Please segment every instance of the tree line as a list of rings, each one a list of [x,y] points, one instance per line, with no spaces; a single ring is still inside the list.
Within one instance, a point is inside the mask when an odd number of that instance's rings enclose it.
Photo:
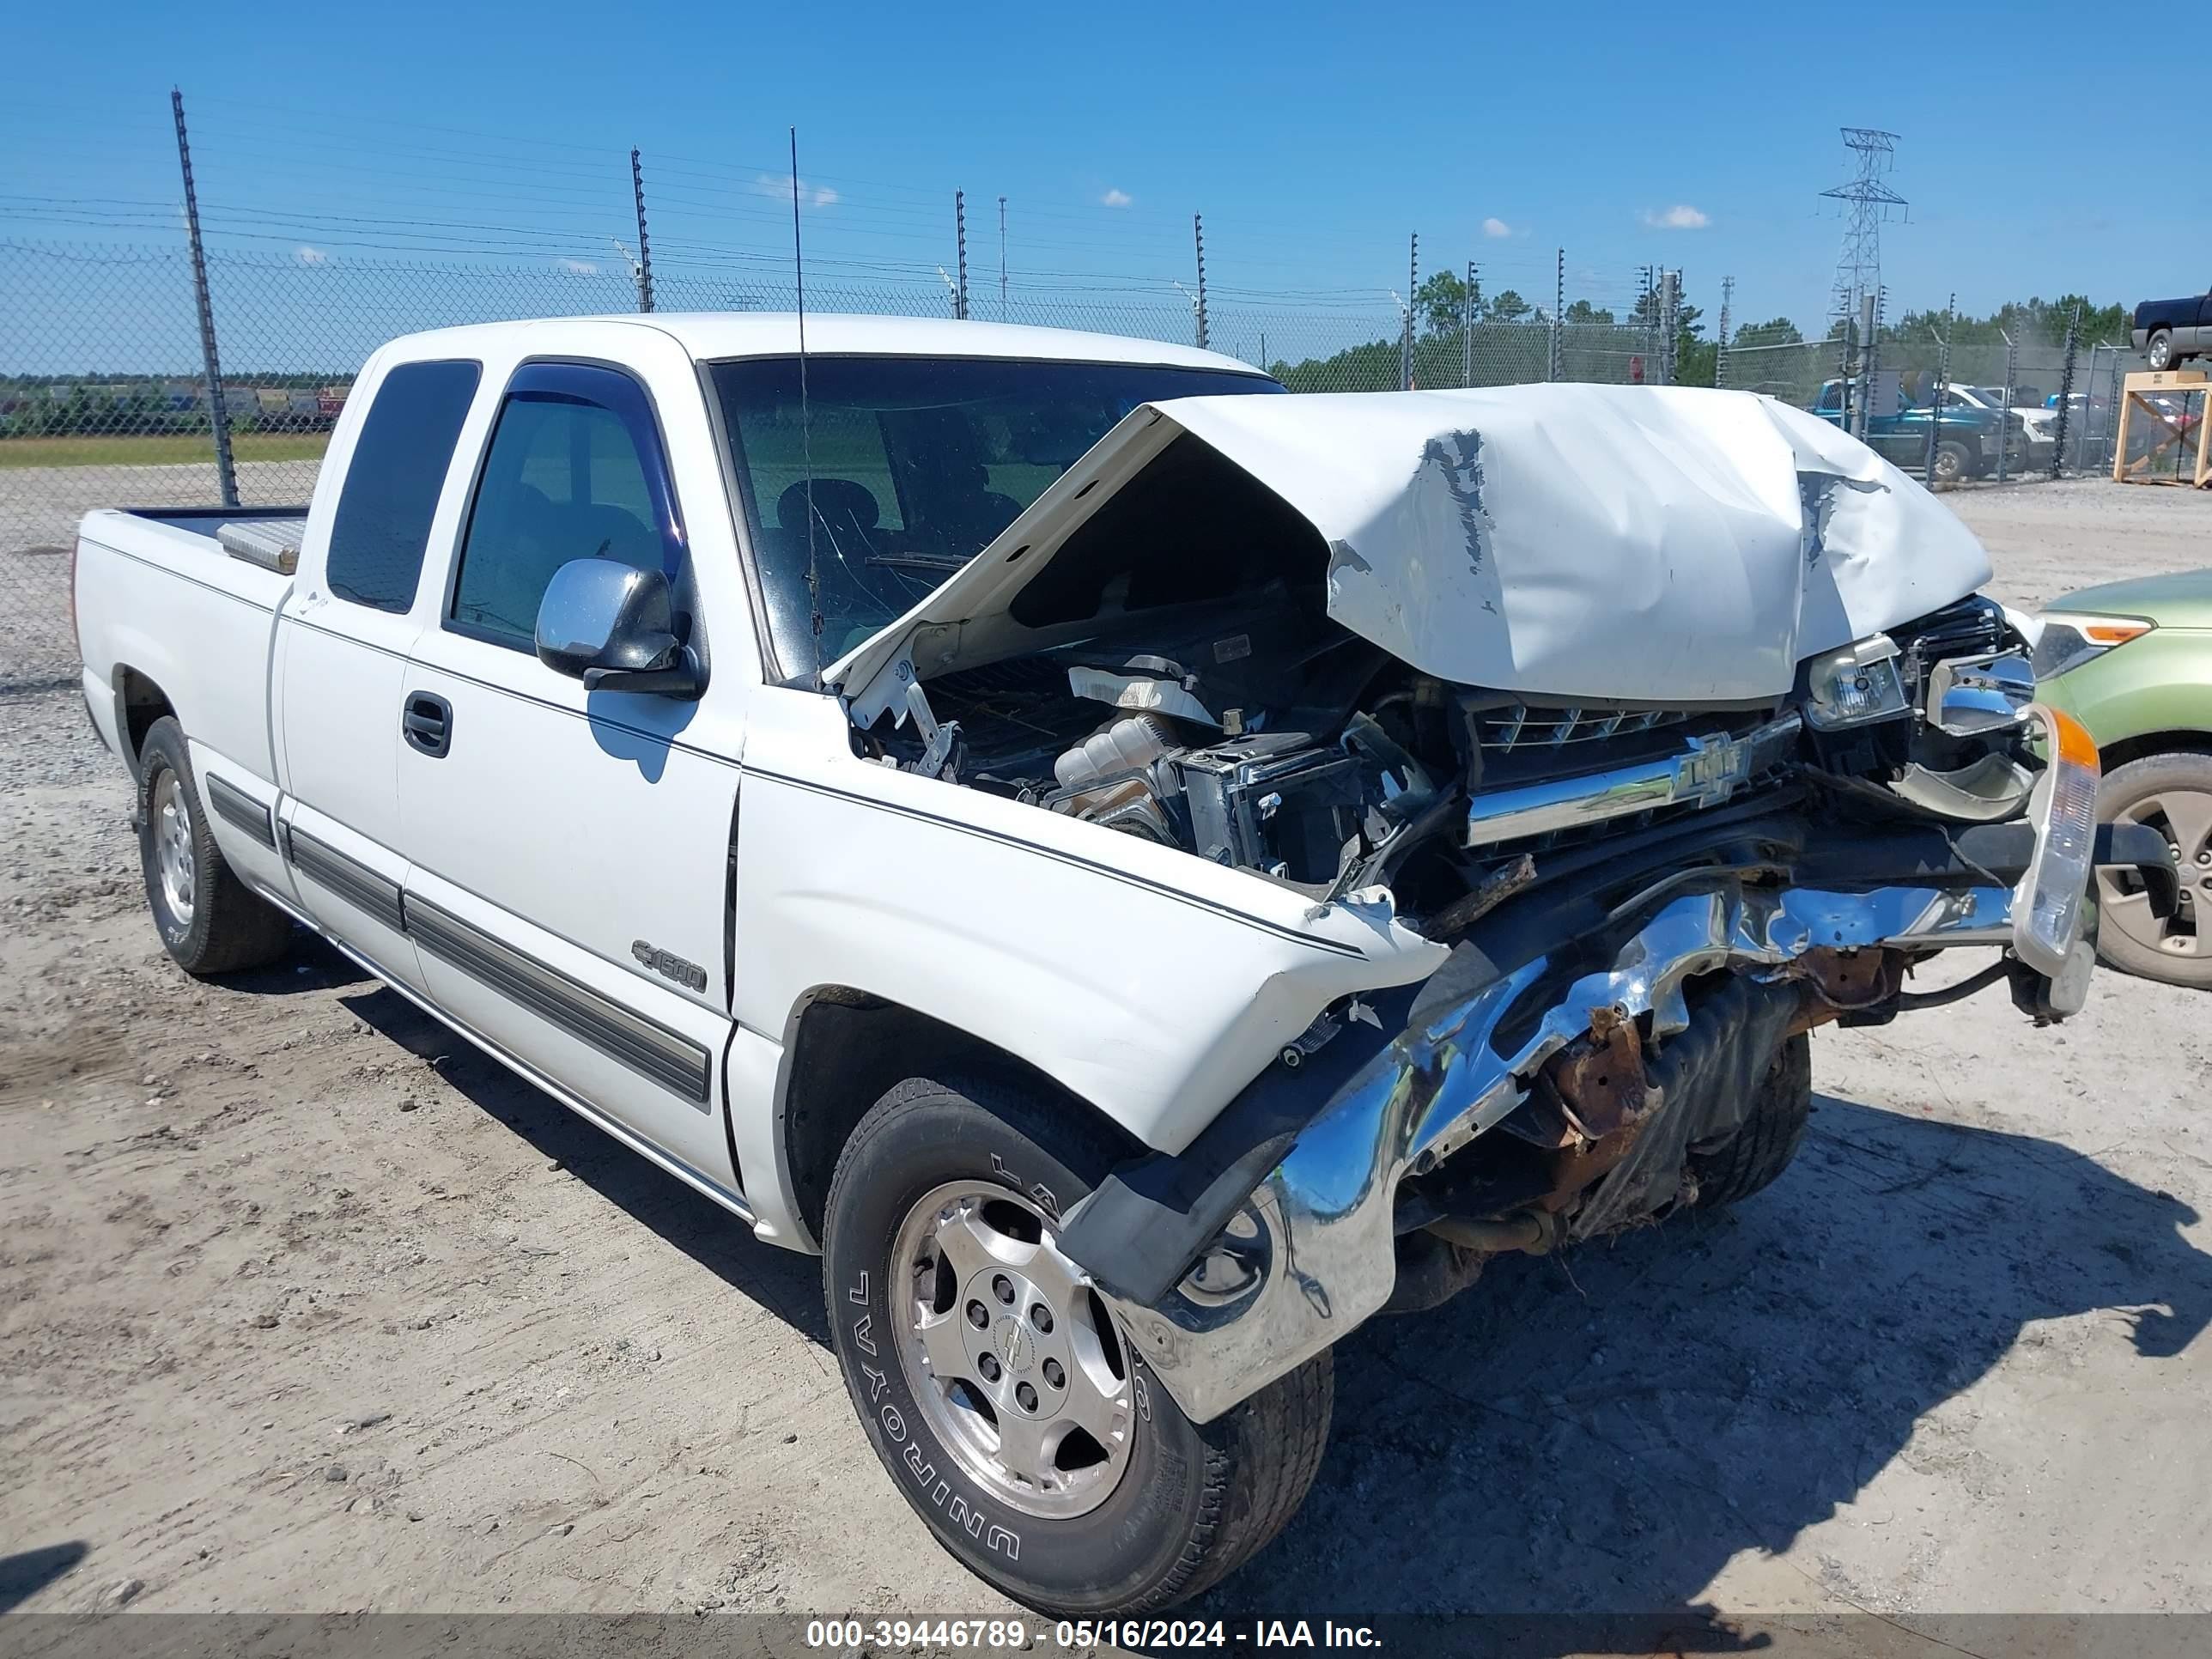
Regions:
[[[1549,343],[1536,350],[1498,331],[1519,329],[1529,342],[1549,334],[1550,312],[1509,288],[1486,295],[1479,275],[1472,284],[1456,271],[1440,270],[1420,284],[1413,304],[1414,384],[1448,387],[1463,382],[1468,329],[1482,330],[1476,344],[1476,381],[1485,385],[1546,378]],[[2007,334],[2019,345],[2063,346],[2078,306],[2080,343],[2125,343],[2132,314],[2123,304],[2100,305],[2079,294],[2008,301],[1984,317],[1959,313],[1950,317],[1948,337],[1953,347],[2002,345]],[[1657,348],[1662,300],[1655,290],[1643,295],[1626,315],[1578,297],[1560,313],[1569,357],[1566,378],[1627,380],[1621,365],[1595,361],[1640,354],[1638,333]],[[1395,337],[1349,347],[1326,357],[1271,363],[1268,370],[1293,390],[1386,389],[1398,386],[1405,343]],[[1674,349],[1676,384],[1710,386],[1715,383],[1720,346],[1706,334],[1705,312],[1684,293],[1677,298]],[[1925,346],[1946,332],[1943,312],[1916,309],[1879,328],[1879,343]],[[1790,318],[1779,316],[1732,330],[1731,349],[1798,344],[1809,338]],[[1577,329],[1610,328],[1627,331],[1607,346],[1593,345]],[[1846,326],[1838,318],[1820,337],[1839,342]],[[1645,362],[1645,378],[1656,380],[1659,364]]]

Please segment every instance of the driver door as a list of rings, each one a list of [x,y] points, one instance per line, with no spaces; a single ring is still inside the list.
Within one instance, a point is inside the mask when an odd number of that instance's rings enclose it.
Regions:
[[[694,642],[703,647],[707,627],[660,416],[641,380],[623,368],[569,362],[530,362],[514,367],[495,416],[437,617],[417,641],[406,672],[398,770],[402,831],[410,866],[404,904],[428,993],[447,1012],[552,1084],[588,1115],[726,1199],[740,1191],[722,1121],[722,1061],[729,1037],[731,852],[739,777],[741,677],[727,674],[696,700],[586,688],[538,660],[533,641],[539,599],[555,571],[569,560],[599,558],[663,570],[677,587]]]

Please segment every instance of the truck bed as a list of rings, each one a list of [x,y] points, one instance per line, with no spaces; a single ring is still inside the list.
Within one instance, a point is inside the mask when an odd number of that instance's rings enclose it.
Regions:
[[[133,698],[141,679],[160,687],[199,748],[266,781],[275,778],[270,703],[270,670],[276,615],[290,589],[291,576],[272,549],[295,545],[306,510],[296,507],[151,507],[94,510],[82,521],[73,580],[86,699],[104,739],[129,757]]]

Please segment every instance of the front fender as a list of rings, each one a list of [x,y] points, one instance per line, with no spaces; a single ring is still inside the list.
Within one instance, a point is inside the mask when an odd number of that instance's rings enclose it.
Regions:
[[[998,797],[857,761],[784,774],[750,754],[740,821],[736,1012],[741,1025],[778,1033],[812,988],[830,984],[860,987],[1013,1055],[1094,1105],[1148,1148],[1180,1152],[1251,1078],[1340,997],[1425,978],[1448,953],[1396,922],[1385,908],[1340,904],[1316,916],[1304,895],[1170,850]]]

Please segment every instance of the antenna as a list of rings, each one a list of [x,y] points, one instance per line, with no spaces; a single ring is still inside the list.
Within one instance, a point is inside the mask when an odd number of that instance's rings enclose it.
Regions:
[[[825,624],[821,608],[811,453],[811,411],[808,386],[802,244],[800,230],[800,190],[794,125],[789,131],[799,364],[801,404],[802,460],[807,524],[807,580],[816,690],[822,690],[822,638]]]

